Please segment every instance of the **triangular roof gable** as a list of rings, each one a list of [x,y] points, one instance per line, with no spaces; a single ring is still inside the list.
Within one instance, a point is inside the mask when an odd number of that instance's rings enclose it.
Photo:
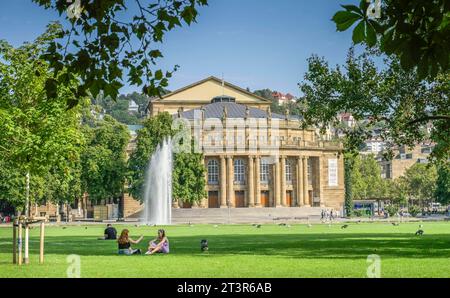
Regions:
[[[260,96],[254,94],[242,88],[225,81],[222,89],[222,80],[213,76],[207,78],[169,93],[155,100],[157,102],[171,102],[175,101],[192,102],[201,102],[210,103],[213,97],[224,95],[234,97],[238,103],[271,103],[271,101]]]

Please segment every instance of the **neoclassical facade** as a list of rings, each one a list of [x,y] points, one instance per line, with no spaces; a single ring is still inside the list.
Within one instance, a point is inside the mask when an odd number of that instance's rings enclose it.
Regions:
[[[188,125],[191,137],[195,138],[198,150],[204,154],[204,161],[207,172],[205,177],[207,196],[201,203],[193,207],[214,208],[232,207],[237,208],[278,207],[301,207],[314,206],[341,209],[344,201],[344,173],[342,147],[340,143],[325,141],[318,136],[315,129],[301,129],[299,117],[276,114],[270,111],[270,101],[255,95],[241,88],[214,77],[210,77],[149,102],[149,115],[153,116],[162,112],[169,112],[174,118]],[[184,202],[180,202],[175,206],[184,207],[192,207]]]

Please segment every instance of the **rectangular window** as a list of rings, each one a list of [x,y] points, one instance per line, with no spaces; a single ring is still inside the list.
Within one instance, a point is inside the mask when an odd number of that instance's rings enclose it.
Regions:
[[[261,159],[260,164],[260,182],[263,183],[268,183],[269,181],[269,164],[267,160],[263,159]]]
[[[292,184],[292,168],[289,162],[286,162],[285,167],[285,177],[286,181],[288,184]]]
[[[387,179],[391,179],[392,177],[391,168],[391,164],[389,163],[390,164],[386,164],[386,177]]]
[[[219,176],[219,166],[217,161],[215,160],[210,160],[207,165],[208,177],[208,184],[218,184]]]
[[[244,184],[245,182],[245,167],[244,162],[240,159],[236,159],[234,162],[234,182],[238,184]]]

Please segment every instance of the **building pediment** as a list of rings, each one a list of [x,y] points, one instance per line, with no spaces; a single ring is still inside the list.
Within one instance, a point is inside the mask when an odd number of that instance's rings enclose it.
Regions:
[[[179,89],[165,95],[161,98],[154,100],[155,103],[169,104],[174,103],[181,103],[185,104],[190,103],[195,104],[197,103],[201,105],[211,103],[214,99],[225,95],[230,98],[234,99],[236,103],[245,104],[270,104],[270,100],[265,99],[237,86],[227,82],[222,83],[221,79],[212,76],[205,79]]]

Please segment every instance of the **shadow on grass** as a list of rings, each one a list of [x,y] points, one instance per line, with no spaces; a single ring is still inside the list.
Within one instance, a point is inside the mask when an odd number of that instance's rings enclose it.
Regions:
[[[206,255],[200,253],[200,239],[207,239],[209,246],[209,256],[248,255],[275,256],[279,257],[311,259],[332,258],[340,259],[349,258],[365,258],[370,254],[378,254],[386,258],[450,258],[450,234],[442,234],[425,235],[421,237],[403,233],[367,233],[361,234],[357,233],[335,234],[329,234],[275,234],[253,235],[226,235],[176,236],[170,237],[171,254],[185,256],[202,257]],[[117,243],[113,241],[100,241],[93,237],[81,236],[51,236],[46,238],[45,253],[50,254],[62,255],[75,254],[87,256],[117,256]],[[38,254],[39,244],[36,238],[32,238],[30,245],[30,254]],[[3,242],[0,245],[0,251],[11,251],[11,244]],[[139,248],[146,251],[147,238],[138,245],[133,246]]]

